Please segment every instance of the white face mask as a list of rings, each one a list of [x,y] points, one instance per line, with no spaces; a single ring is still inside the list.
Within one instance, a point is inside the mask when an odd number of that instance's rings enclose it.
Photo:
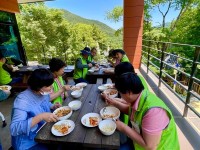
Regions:
[[[39,93],[42,95],[49,95],[51,93],[49,92],[45,92],[42,90],[40,91],[43,91]]]

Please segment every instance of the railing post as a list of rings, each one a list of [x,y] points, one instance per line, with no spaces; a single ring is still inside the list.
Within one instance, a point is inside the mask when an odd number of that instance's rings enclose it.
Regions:
[[[183,117],[187,117],[188,111],[188,105],[190,102],[190,98],[191,94],[190,92],[192,91],[193,83],[194,82],[193,77],[195,77],[197,65],[197,63],[199,60],[200,51],[200,47],[196,47],[194,55],[193,65],[192,66],[192,70],[190,76],[188,88],[187,93],[185,105],[183,115]]]
[[[149,66],[150,54],[149,56],[150,52],[150,46],[151,42],[149,40],[148,45],[148,52],[147,65],[147,75],[149,71]]]
[[[159,80],[158,87],[162,86],[161,85],[162,72],[163,66],[164,62],[163,64],[164,56],[164,52],[166,47],[166,43],[163,43],[162,46],[161,61],[160,64],[161,62],[160,67]]]

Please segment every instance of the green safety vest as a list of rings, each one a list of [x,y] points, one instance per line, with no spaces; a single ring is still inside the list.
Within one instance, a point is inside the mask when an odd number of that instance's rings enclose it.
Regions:
[[[140,79],[144,87],[144,89],[148,90],[149,92],[149,89],[145,79],[140,75],[137,76],[140,78]],[[124,116],[123,120],[125,120],[123,122],[127,125],[128,125],[129,117],[128,115],[124,114],[123,118]]]
[[[90,55],[89,54],[88,59],[91,63],[93,60],[92,56]]]
[[[123,55],[122,60],[121,58],[120,62],[130,62],[127,56],[125,55]]]
[[[155,107],[163,108],[167,113],[169,117],[169,123],[167,127],[162,131],[160,142],[158,145],[157,150],[179,150],[180,148],[175,122],[172,114],[170,110],[161,99],[160,99],[155,95],[146,90],[143,90],[138,106],[138,108],[134,115],[134,122],[139,125],[140,132],[141,132],[142,120],[143,117],[148,110]],[[134,146],[135,150],[143,150],[145,149],[136,143],[134,143]],[[132,111],[129,111],[129,115],[130,113]],[[130,108],[129,110],[131,110]]]
[[[62,106],[63,100],[61,95],[59,96],[58,97],[54,99],[52,103],[55,104],[57,102],[61,104]],[[54,92],[60,91],[58,90],[60,89],[59,86],[55,80],[54,80],[53,84],[52,84]],[[58,78],[62,86],[64,86],[64,82],[62,77],[60,75]]]
[[[81,69],[77,68],[76,63],[75,66],[73,77],[75,79],[83,78],[84,80],[86,77],[86,75],[88,71],[88,68],[85,68]],[[85,59],[81,56],[78,58],[80,58],[83,65],[87,65],[87,60]]]
[[[1,62],[0,63],[0,85],[4,85],[9,83],[13,80],[12,79],[10,75],[8,71],[7,73],[7,71],[3,69],[3,64],[5,63]]]

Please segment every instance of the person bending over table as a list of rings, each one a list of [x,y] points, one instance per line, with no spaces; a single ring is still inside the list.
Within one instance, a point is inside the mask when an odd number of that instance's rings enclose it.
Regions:
[[[115,83],[115,86],[119,92],[121,96],[127,103],[122,103],[114,101],[108,97],[106,97],[106,102],[119,108],[121,112],[128,114],[131,122],[132,128],[128,126],[119,120],[116,121],[117,129],[125,134],[133,140],[135,150],[147,149],[151,150],[155,150],[170,149],[179,150],[180,148],[177,133],[175,122],[172,114],[170,110],[161,99],[160,99],[154,94],[145,89],[140,79],[136,74],[128,72],[123,74],[119,76]],[[121,149],[125,148],[130,150],[130,145],[122,145],[125,147],[121,147]]]
[[[112,51],[112,55],[120,62],[130,62],[127,56],[126,57],[126,53],[121,49],[115,49]]]
[[[85,82],[87,83],[86,77],[88,70],[88,68],[92,68],[90,67],[98,65],[96,64],[95,63],[88,60],[88,56],[90,55],[90,52],[84,49],[80,51],[82,52],[81,53],[80,55],[77,59],[75,63],[75,67],[73,77],[74,81],[76,84],[81,82]]]
[[[50,101],[50,97],[49,92],[50,94],[52,83],[53,85],[54,78],[51,72],[46,69],[42,69],[38,69],[34,70],[28,80],[28,84],[29,88],[26,90],[20,93],[16,98],[13,106],[11,120],[10,131],[12,138],[12,147],[16,150],[23,150],[28,149],[35,150],[37,149],[42,150],[47,149],[46,145],[36,143],[34,140],[36,133],[41,126],[46,122],[54,122],[58,121],[58,117],[50,111],[60,107],[60,103],[52,104]]]
[[[113,50],[115,49],[113,49],[109,50],[109,52],[108,59],[107,59],[110,64],[114,67],[120,63],[121,62],[117,59],[116,58],[113,54]]]
[[[10,73],[15,72],[15,69],[10,65],[6,64],[6,59],[0,51],[0,85],[12,85],[14,84],[22,81],[22,78],[18,77],[12,78],[11,77]]]
[[[52,58],[49,62],[49,66],[51,71],[52,72],[54,77],[54,81],[52,85],[52,92],[50,94],[51,100],[53,103],[57,103],[57,102],[61,104],[62,106],[63,101],[68,95],[66,91],[71,89],[69,85],[65,85],[65,83],[62,77],[62,76],[64,73],[64,67],[67,65],[60,59],[56,58]]]

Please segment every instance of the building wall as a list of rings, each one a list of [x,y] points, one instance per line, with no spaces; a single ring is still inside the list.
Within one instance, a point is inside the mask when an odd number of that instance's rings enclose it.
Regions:
[[[144,3],[144,0],[124,0],[124,23],[123,27],[124,27],[123,41],[124,45],[123,46],[130,61],[133,65],[135,69],[138,69],[140,67],[141,61],[142,40],[143,24]]]

